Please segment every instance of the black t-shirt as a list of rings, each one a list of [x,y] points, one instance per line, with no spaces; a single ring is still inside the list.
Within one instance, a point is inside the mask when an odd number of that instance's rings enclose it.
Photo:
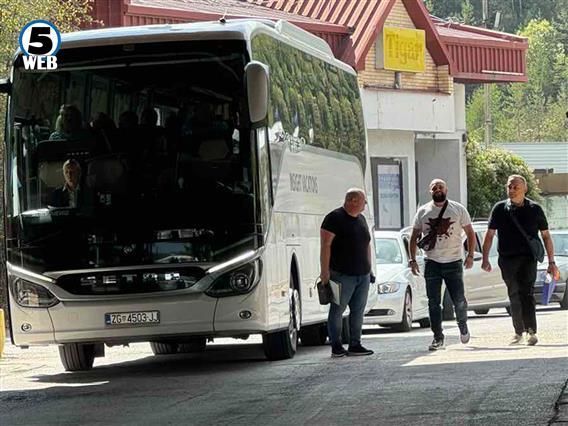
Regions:
[[[356,217],[350,216],[342,206],[329,213],[324,219],[321,228],[335,234],[331,247],[330,269],[348,275],[364,275],[370,273],[371,269],[369,262],[368,249],[370,241],[370,233],[364,216],[360,214]]]
[[[538,238],[538,231],[547,230],[548,226],[547,220],[541,206],[529,199],[525,199],[524,205],[520,207],[513,205],[508,199],[497,203],[493,208],[490,218],[488,228],[497,230],[498,236],[498,251],[501,256],[513,256],[524,255],[531,256],[531,251],[525,238],[513,221],[510,214],[513,214],[527,235]]]

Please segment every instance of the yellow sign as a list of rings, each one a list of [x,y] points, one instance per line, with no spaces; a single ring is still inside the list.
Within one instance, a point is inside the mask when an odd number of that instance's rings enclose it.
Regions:
[[[426,49],[425,40],[425,30],[384,27],[381,41],[379,38],[379,44],[382,44],[382,66],[386,69],[398,71],[417,72],[423,72],[425,68],[425,53]]]

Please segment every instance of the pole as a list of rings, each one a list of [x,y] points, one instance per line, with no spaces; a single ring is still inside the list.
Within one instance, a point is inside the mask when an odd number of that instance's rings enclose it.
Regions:
[[[491,105],[491,87],[489,83],[484,83],[484,105],[485,127],[485,135],[484,140],[486,148],[491,144],[492,134],[492,128]],[[483,25],[486,29],[488,27],[487,23],[488,19],[488,0],[482,0],[482,11]]]

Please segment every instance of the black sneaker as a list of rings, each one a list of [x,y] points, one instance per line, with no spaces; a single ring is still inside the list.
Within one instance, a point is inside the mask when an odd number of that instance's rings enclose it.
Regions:
[[[348,354],[350,356],[362,356],[371,355],[375,352],[371,350],[366,348],[361,345],[358,345],[353,347],[349,347]]]
[[[467,324],[461,324],[463,325],[458,325],[460,332],[460,340],[462,344],[467,344],[470,340],[470,334],[468,329]]]
[[[348,353],[344,348],[343,346],[340,346],[336,347],[332,347],[332,352],[331,356],[334,358],[343,357],[347,355]]]
[[[435,350],[443,349],[444,343],[444,339],[443,337],[441,338],[434,338],[429,348],[430,351],[437,351]]]

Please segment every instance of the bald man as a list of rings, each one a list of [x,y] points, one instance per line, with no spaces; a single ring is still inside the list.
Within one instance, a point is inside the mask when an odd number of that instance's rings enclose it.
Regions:
[[[558,272],[554,259],[554,251],[553,242],[549,232],[546,216],[540,205],[526,197],[527,185],[525,178],[519,175],[510,175],[507,181],[507,187],[508,199],[497,203],[493,207],[483,245],[483,257],[482,268],[490,273],[492,267],[489,260],[489,254],[495,234],[498,233],[498,263],[501,270],[501,274],[507,286],[510,303],[510,310],[515,333],[508,343],[512,345],[521,343],[524,332],[527,345],[534,345],[538,342],[534,290],[534,286],[536,278],[537,264],[536,254],[531,250],[527,237],[538,241],[538,234],[540,230],[548,258],[548,272],[555,277]],[[523,235],[522,229],[527,236]]]
[[[320,230],[321,249],[320,253],[321,269],[320,278],[323,284],[328,283],[330,279],[341,284],[340,305],[331,303],[328,318],[328,333],[332,349],[332,357],[371,355],[373,351],[361,346],[361,338],[364,313],[369,291],[372,261],[371,238],[365,217],[361,214],[364,210],[367,203],[365,192],[358,188],[350,188],[346,194],[343,206],[332,211],[325,217]],[[348,305],[350,309],[349,321],[350,339],[348,350],[344,348],[341,341],[342,321],[342,316]]]
[[[443,280],[454,306],[460,335],[460,340],[464,345],[470,341],[470,334],[467,324],[467,302],[465,296],[463,277],[463,268],[470,269],[473,265],[473,256],[475,248],[476,240],[469,213],[464,206],[457,202],[447,199],[448,188],[446,182],[441,179],[437,178],[432,180],[429,186],[432,201],[420,207],[416,213],[409,248],[411,258],[409,265],[414,275],[418,275],[419,267],[416,261],[417,243],[421,234],[427,234],[433,242],[425,249],[425,264],[424,277],[426,281],[430,322],[434,338],[428,349],[432,351],[444,348],[444,337],[442,325],[442,301],[441,286]],[[462,228],[467,236],[468,252],[464,259],[462,236]]]

